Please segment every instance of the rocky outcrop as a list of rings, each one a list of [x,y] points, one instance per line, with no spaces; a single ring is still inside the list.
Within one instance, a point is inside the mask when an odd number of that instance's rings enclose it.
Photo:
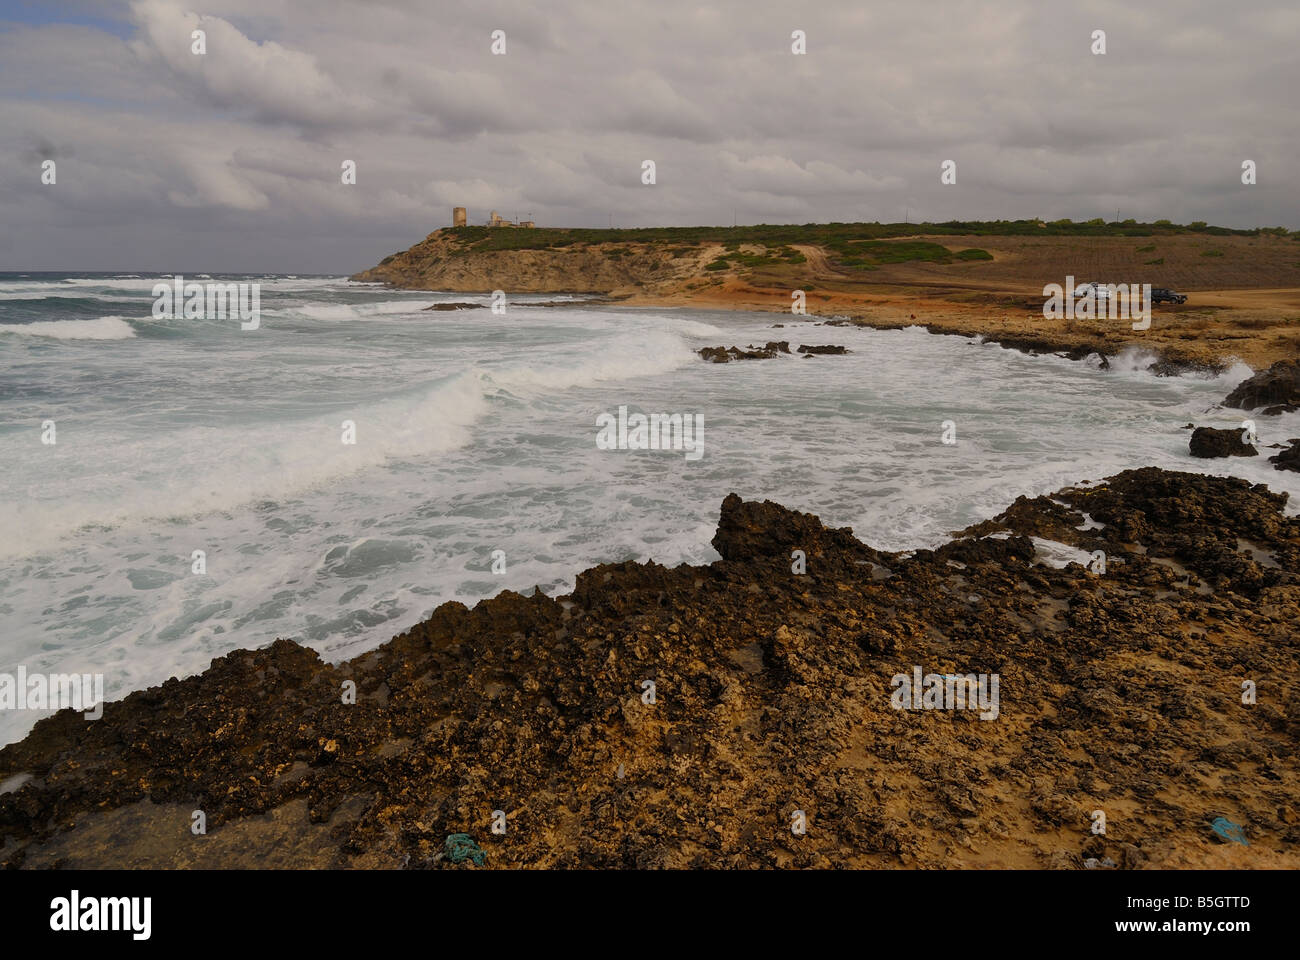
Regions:
[[[1287,470],[1300,472],[1300,439],[1293,438],[1288,441],[1290,445],[1280,453],[1269,458],[1277,470]]]
[[[701,357],[710,362],[717,363],[725,363],[735,360],[753,360],[774,358],[782,353],[789,354],[790,350],[788,341],[770,341],[760,348],[751,344],[744,350],[735,346],[729,347],[706,347],[697,351]]]
[[[801,550],[807,558],[858,561],[883,563],[882,556],[853,537],[851,528],[825,528],[817,516],[790,510],[772,501],[744,501],[736,493],[730,493],[722,504],[717,530],[710,544],[724,560],[769,562],[774,561],[783,566],[791,565],[791,550]]]
[[[508,293],[583,293],[606,294],[621,290],[653,291],[666,285],[676,287],[688,278],[699,276],[705,252],[702,248],[682,257],[675,256],[668,245],[653,246],[627,242],[619,244],[566,241],[547,247],[520,249],[481,249],[473,245],[474,239],[452,229],[439,229],[405,251],[388,256],[380,264],[352,276],[357,281],[386,283],[399,288],[484,293],[504,288]]]
[[[788,341],[770,341],[760,348],[750,343],[746,349],[735,347],[705,347],[696,352],[706,360],[716,363],[725,363],[734,360],[759,359],[771,359],[783,353],[787,355],[791,353]],[[796,352],[805,356],[824,355],[841,355],[849,353],[846,347],[837,345],[800,345]]]
[[[566,598],[504,592],[470,609],[454,601],[379,648],[334,665],[290,640],[217,658],[206,672],[110,702],[97,722],[64,710],[0,753],[0,864],[11,867],[294,866],[428,868],[1069,867],[1110,860],[1122,867],[1300,867],[1295,797],[1300,794],[1300,720],[1286,686],[1300,671],[1300,520],[1284,515],[1285,496],[1244,481],[1148,469],[1017,503],[940,549],[886,555],[808,514],[728,495],[713,543],[723,558],[706,565],[617,562],[583,571]],[[895,709],[890,695],[916,668],[935,675],[976,673],[1000,677],[997,718],[962,709]],[[1106,553],[1105,573],[1040,563],[1034,536]],[[1209,827],[1219,815],[1242,825],[1251,846],[1221,845]],[[1091,833],[1094,809],[1110,813],[1106,835]],[[193,810],[205,811],[207,836],[190,834]],[[484,856],[457,860],[446,851],[470,845]],[[497,809],[509,825],[504,835],[490,830]],[[794,811],[803,811],[807,830],[791,832]]]
[[[1255,374],[1237,386],[1224,401],[1225,406],[1242,409],[1253,409],[1269,405],[1283,405],[1300,404],[1300,360],[1283,360],[1275,363],[1267,369]]]
[[[1233,456],[1258,456],[1258,450],[1243,439],[1243,429],[1221,429],[1205,427],[1196,427],[1189,440],[1189,448],[1192,456],[1200,458],[1217,458]]]

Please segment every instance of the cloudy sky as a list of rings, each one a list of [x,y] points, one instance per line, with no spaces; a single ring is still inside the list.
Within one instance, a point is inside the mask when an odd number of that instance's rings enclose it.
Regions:
[[[492,210],[557,226],[624,226],[871,220],[1106,217],[1300,228],[1300,5],[1294,0],[1178,0],[1045,2],[1032,0],[652,2],[616,0],[0,0],[0,270],[133,270],[353,272],[449,223],[451,206],[464,204],[478,223]],[[1241,185],[1241,163],[1256,162],[1258,184]],[[939,182],[944,160],[956,162],[957,184]],[[642,161],[656,162],[657,183],[641,184]],[[1092,54],[1093,30],[1106,31],[1106,55]],[[340,183],[345,160],[356,162],[356,185]],[[806,32],[806,55],[790,51],[795,29]],[[206,31],[206,54],[192,53],[194,29]],[[56,184],[40,182],[46,159],[55,160]],[[491,53],[495,30],[505,31],[505,55]]]

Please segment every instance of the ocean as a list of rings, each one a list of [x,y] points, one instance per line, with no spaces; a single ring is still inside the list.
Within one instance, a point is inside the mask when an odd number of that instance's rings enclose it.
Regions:
[[[1220,376],[1154,377],[1141,353],[1124,354],[1105,372],[1094,362],[1029,356],[970,338],[816,324],[816,319],[757,313],[613,307],[555,295],[512,295],[505,310],[426,311],[437,302],[491,303],[488,296],[399,291],[336,277],[191,275],[187,281],[260,283],[261,325],[245,331],[237,320],[153,319],[153,274],[8,274],[0,282],[0,671],[103,673],[108,699],[204,669],[212,658],[287,636],[337,662],[373,648],[451,599],[472,604],[501,590],[566,592],[578,571],[601,562],[709,563],[720,502],[730,492],[807,511],[885,551],[936,546],[958,529],[998,513],[1020,494],[1036,495],[1143,465],[1235,475],[1300,495],[1300,475],[1277,471],[1264,458],[1194,461],[1184,425],[1239,426],[1244,414],[1216,406],[1251,371],[1239,363]],[[626,412],[703,418],[703,452],[598,448],[598,417]],[[700,347],[768,342],[846,345],[849,355],[709,364],[695,354]],[[1257,420],[1262,445],[1300,436],[1300,413]],[[0,710],[0,745],[22,738],[43,713]]]

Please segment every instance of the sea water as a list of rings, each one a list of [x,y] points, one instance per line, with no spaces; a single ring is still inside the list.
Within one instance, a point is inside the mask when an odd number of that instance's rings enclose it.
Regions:
[[[1263,458],[1198,461],[1187,455],[1188,424],[1237,427],[1245,414],[1216,406],[1250,370],[1238,363],[1221,376],[1154,377],[1141,354],[1125,354],[1104,371],[1095,363],[1026,355],[970,338],[817,324],[817,318],[740,312],[610,307],[550,294],[510,296],[504,314],[493,313],[489,296],[398,291],[333,277],[187,275],[187,281],[260,283],[261,325],[243,331],[238,320],[153,319],[153,275],[0,275],[0,671],[103,673],[108,698],[203,670],[212,658],[287,636],[336,661],[375,647],[450,599],[472,604],[501,590],[566,592],[581,569],[603,562],[709,563],[720,503],[730,491],[807,511],[885,551],[938,545],[953,531],[998,513],[1012,501],[1143,465],[1231,474],[1300,494],[1300,474],[1277,471]],[[693,461],[674,449],[598,448],[599,418],[619,417],[619,410],[702,418],[703,454]],[[696,349],[767,342],[846,345],[849,355],[707,364]],[[1300,437],[1300,414],[1256,418],[1262,444]],[[41,713],[0,710],[0,744],[22,738]],[[427,311],[438,302],[475,302],[481,310]]]

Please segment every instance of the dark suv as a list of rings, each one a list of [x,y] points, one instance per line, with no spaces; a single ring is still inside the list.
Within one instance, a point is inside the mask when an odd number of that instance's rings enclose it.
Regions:
[[[1187,297],[1172,290],[1165,288],[1153,288],[1151,292],[1151,303],[1156,304],[1167,302],[1178,304],[1186,303]]]

